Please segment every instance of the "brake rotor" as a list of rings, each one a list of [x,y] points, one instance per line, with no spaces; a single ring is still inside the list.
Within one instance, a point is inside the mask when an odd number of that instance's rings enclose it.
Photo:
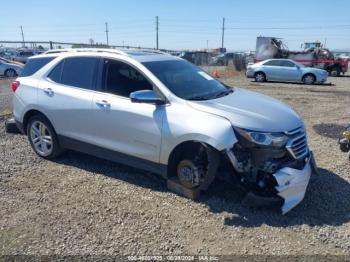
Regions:
[[[185,160],[180,161],[178,165],[177,166],[177,175],[182,185],[187,188],[193,188],[199,186],[200,182],[200,176],[198,167],[190,160],[185,159]]]

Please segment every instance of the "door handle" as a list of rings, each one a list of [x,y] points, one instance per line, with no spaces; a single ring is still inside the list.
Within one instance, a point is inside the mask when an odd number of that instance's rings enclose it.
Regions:
[[[100,100],[102,101],[96,101],[96,104],[101,107],[104,108],[109,108],[111,106],[109,102],[105,100]]]
[[[47,95],[52,96],[53,96],[54,92],[51,88],[45,88],[44,91]]]

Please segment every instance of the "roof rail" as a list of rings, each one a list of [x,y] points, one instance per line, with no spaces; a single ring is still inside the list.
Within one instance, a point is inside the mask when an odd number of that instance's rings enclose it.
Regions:
[[[101,52],[117,54],[126,55],[126,56],[128,55],[127,53],[120,50],[114,49],[95,48],[70,48],[68,49],[54,49],[46,51],[45,54],[52,54],[70,52]]]

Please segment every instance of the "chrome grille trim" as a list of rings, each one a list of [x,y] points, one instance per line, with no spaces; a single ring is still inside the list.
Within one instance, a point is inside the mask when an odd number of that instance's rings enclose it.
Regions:
[[[305,131],[303,127],[300,127],[284,133],[289,136],[290,136],[290,138],[286,146],[286,148],[293,158],[297,159],[301,159],[307,156],[308,152],[309,152],[307,143],[307,139]]]

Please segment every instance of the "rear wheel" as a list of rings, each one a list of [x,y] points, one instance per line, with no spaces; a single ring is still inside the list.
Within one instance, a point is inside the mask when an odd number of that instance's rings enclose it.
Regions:
[[[29,119],[27,127],[27,133],[29,141],[35,153],[41,157],[48,159],[51,159],[56,157],[62,153],[62,150],[58,142],[57,136],[51,124],[44,116],[40,115],[35,115]]]
[[[266,77],[264,73],[262,72],[257,72],[255,75],[255,81],[258,82],[264,82],[266,81]]]
[[[10,78],[18,76],[17,75],[17,74],[15,70],[11,69],[7,69],[5,72],[5,76]]]
[[[316,79],[314,75],[310,74],[306,74],[305,77],[304,75],[302,80],[304,84],[310,85],[314,84]]]

